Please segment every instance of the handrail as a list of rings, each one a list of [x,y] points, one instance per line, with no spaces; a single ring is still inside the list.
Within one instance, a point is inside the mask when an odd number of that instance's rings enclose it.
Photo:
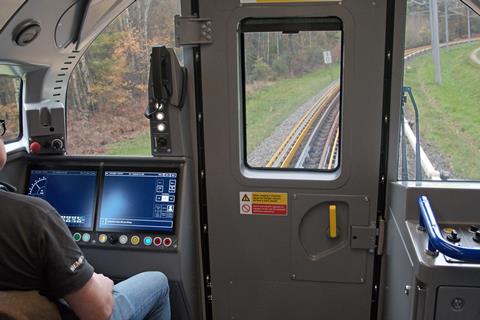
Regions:
[[[441,232],[427,197],[422,195],[418,200],[420,208],[420,226],[426,229],[429,238],[428,251],[433,253],[437,250],[443,254],[454,259],[465,261],[474,261],[478,262],[480,259],[480,248],[468,248],[456,246],[444,239]]]

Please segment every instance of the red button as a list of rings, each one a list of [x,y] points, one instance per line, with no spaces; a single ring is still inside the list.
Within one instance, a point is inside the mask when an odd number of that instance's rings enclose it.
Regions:
[[[154,245],[156,246],[160,246],[162,243],[162,238],[158,237],[155,237],[153,241],[154,241]]]
[[[30,152],[34,154],[38,154],[41,150],[42,147],[41,146],[38,142],[32,142],[30,145]]]
[[[165,238],[164,238],[163,242],[165,247],[169,247],[172,243],[172,242],[171,238],[167,237]]]

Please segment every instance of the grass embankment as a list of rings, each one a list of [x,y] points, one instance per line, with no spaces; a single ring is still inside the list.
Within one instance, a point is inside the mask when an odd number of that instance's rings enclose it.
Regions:
[[[131,155],[150,156],[151,154],[150,137],[150,133],[146,132],[127,140],[118,142],[110,145],[107,149],[106,154],[111,155]]]
[[[337,78],[339,68],[339,64],[332,64],[329,67],[306,74],[300,77],[277,81],[248,95],[246,103],[247,149],[247,153],[251,152],[264,140],[271,135],[275,128],[281,124],[293,112],[312,97],[317,94],[327,85]]]
[[[435,83],[434,67],[430,53],[421,56],[406,64],[404,86],[411,86],[419,108],[421,136],[438,152],[450,162],[455,175],[469,179],[480,179],[480,167],[478,163],[480,156],[480,66],[471,61],[469,57],[472,51],[479,46],[478,42],[471,44],[452,47],[447,53],[446,49],[441,49],[442,86]]]

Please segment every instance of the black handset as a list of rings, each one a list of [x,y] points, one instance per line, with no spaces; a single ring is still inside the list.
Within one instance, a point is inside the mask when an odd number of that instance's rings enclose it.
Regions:
[[[145,116],[150,119],[162,107],[166,108],[172,106],[181,108],[183,103],[185,91],[186,77],[186,71],[184,67],[181,67],[173,49],[162,46],[153,46],[151,53],[148,92],[148,105],[144,113]]]

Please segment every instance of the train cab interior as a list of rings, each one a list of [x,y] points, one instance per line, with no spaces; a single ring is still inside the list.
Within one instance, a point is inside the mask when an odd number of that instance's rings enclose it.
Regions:
[[[428,320],[480,319],[480,161],[480,1],[474,0],[104,0],[3,0],[0,9],[0,129],[7,153],[7,163],[0,172],[1,192],[13,192],[46,200],[59,212],[91,266],[117,283],[143,271],[162,271],[169,279],[172,319],[191,320],[347,319]],[[7,287],[0,291],[0,300],[10,293]],[[28,299],[23,304],[36,308]]]

